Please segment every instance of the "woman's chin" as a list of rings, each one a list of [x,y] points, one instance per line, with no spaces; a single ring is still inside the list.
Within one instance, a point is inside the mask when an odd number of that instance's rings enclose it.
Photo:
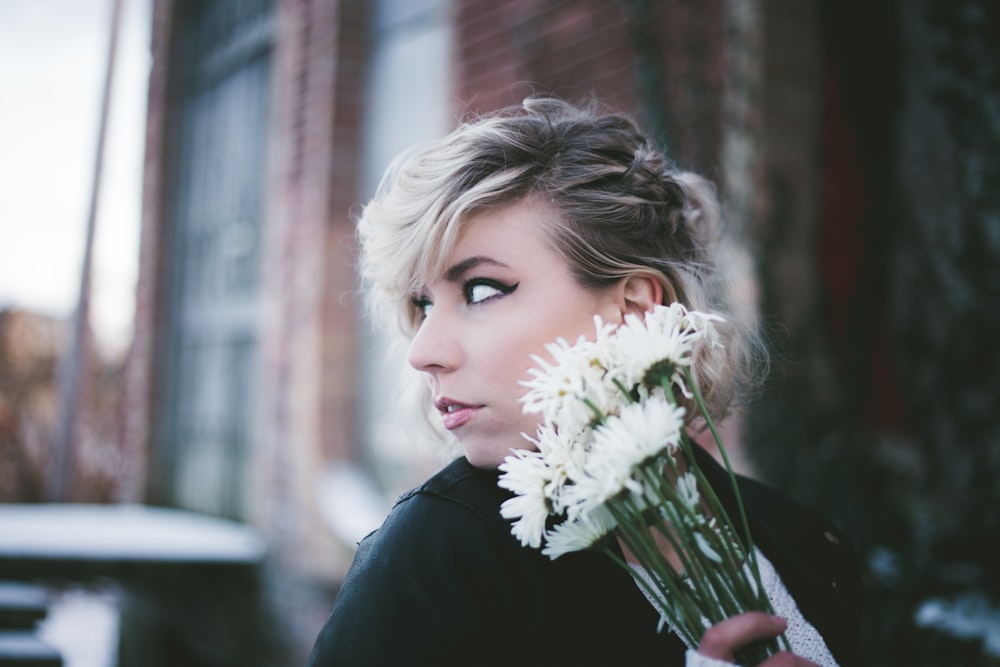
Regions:
[[[478,446],[467,441],[462,443],[466,458],[474,467],[486,469],[497,468],[511,453],[515,449],[534,449],[529,442],[525,441],[516,447],[509,447],[503,448],[492,445],[486,446]]]

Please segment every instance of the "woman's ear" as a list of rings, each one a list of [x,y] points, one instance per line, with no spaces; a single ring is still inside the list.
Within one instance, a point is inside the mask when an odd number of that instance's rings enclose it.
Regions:
[[[656,277],[645,274],[632,274],[625,278],[623,284],[624,308],[623,315],[631,313],[641,316],[653,310],[655,306],[663,304],[664,286]]]

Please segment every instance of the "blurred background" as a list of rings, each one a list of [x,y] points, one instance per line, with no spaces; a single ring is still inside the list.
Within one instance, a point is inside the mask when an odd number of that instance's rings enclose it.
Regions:
[[[355,273],[352,210],[369,198],[386,163],[399,149],[447,133],[462,116],[518,102],[530,93],[588,96],[634,114],[684,166],[715,180],[731,224],[748,240],[747,293],[776,353],[770,379],[733,446],[746,473],[771,483],[835,520],[858,546],[867,582],[866,642],[873,665],[1000,665],[1000,506],[996,489],[1000,456],[1000,5],[987,0],[572,0],[0,0],[0,65],[7,97],[0,116],[0,580],[37,585],[48,595],[43,624],[79,608],[110,647],[96,665],[302,665],[361,536],[376,526],[396,496],[442,464],[392,413],[400,357],[365,321]],[[131,544],[104,541],[125,507],[162,510],[215,536],[188,547],[159,514],[142,514]],[[98,510],[85,532],[59,529],[74,509]],[[231,529],[261,549],[222,546]],[[54,511],[18,524],[32,507]],[[38,627],[41,638],[55,646],[60,635]]]

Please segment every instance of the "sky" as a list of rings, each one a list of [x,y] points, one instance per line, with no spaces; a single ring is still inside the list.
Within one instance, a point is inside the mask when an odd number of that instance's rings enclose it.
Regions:
[[[4,102],[0,106],[0,307],[19,307],[58,317],[71,316],[78,297],[95,163],[102,91],[107,63],[113,2],[109,0],[0,0],[0,82]],[[100,347],[111,355],[125,350],[131,338],[137,268],[147,76],[150,67],[149,44],[150,0],[124,0],[97,216],[93,258],[91,322]]]

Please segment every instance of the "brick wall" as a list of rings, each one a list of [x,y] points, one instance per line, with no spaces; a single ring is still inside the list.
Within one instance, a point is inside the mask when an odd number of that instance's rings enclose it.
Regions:
[[[635,112],[643,124],[659,133],[678,162],[713,177],[739,209],[759,245],[768,245],[770,281],[788,291],[775,297],[795,323],[808,309],[810,247],[816,206],[816,88],[815,9],[813,3],[751,3],[751,21],[721,1],[657,3],[643,0],[556,2],[472,0],[453,4],[455,112],[484,111],[515,102],[532,90],[575,96],[591,93],[612,106]],[[254,470],[260,490],[254,519],[281,544],[312,540],[317,527],[313,494],[316,471],[329,461],[357,459],[357,325],[351,209],[357,202],[366,70],[368,3],[357,0],[286,0],[276,5],[263,270],[264,289]],[[162,170],[169,161],[169,49],[173,0],[154,2],[153,65],[150,82],[141,267],[137,297],[136,336],[129,372],[128,447],[136,462],[151,449],[159,377],[156,356],[168,234],[163,221],[169,199]],[[729,148],[735,145],[760,149],[756,158]],[[765,180],[770,197],[754,194]],[[139,485],[124,495],[140,498]]]
[[[725,14],[721,2],[650,2],[646,0],[554,2],[476,0],[457,3],[455,83],[458,111],[485,111],[518,102],[530,92],[552,93],[571,98],[592,94],[610,106],[635,113],[646,128],[662,137],[679,163],[704,171],[714,171],[719,156],[722,85],[724,81]]]
[[[270,192],[264,272],[265,298],[262,334],[258,460],[256,467],[262,492],[258,498],[257,517],[277,555],[295,567],[329,573],[342,572],[347,554],[341,545],[332,544],[319,516],[316,501],[317,476],[328,462],[354,457],[355,372],[357,315],[351,295],[354,290],[352,243],[353,226],[348,214],[356,196],[360,106],[365,45],[364,3],[314,0],[279,2],[273,77]]]
[[[366,43],[366,3],[355,0],[288,0],[276,2],[272,59],[272,89],[264,219],[262,223],[262,308],[260,322],[257,410],[254,416],[252,519],[273,541],[279,551],[307,569],[341,572],[347,555],[325,541],[315,499],[316,475],[327,461],[356,456],[354,415],[357,308],[352,298],[354,290],[351,207],[356,201],[361,111]],[[149,82],[140,265],[136,302],[135,337],[128,366],[125,444],[132,469],[121,499],[159,502],[164,497],[155,470],[147,469],[157,461],[155,432],[165,375],[160,365],[166,342],[163,317],[169,285],[169,169],[173,159],[171,94],[173,23],[178,4],[170,0],[158,0],[153,4],[152,67]]]
[[[452,114],[489,110],[515,103],[533,91],[575,97],[594,94],[600,101],[635,114],[644,126],[660,137],[679,164],[716,179],[727,207],[769,261],[761,269],[765,302],[794,334],[815,313],[819,66],[817,2],[624,1],[455,0],[453,10]],[[295,652],[305,651],[328,608],[330,596],[321,592],[344,572],[352,554],[349,545],[336,544],[320,516],[316,495],[318,473],[330,462],[362,459],[358,441],[358,322],[351,210],[359,201],[371,3],[364,0],[276,0],[262,262],[262,296],[257,405],[253,428],[253,523],[264,532],[276,566],[269,576]],[[165,224],[170,198],[163,172],[170,163],[170,45],[176,0],[155,0],[154,7],[141,251],[134,344],[130,361],[126,443],[137,474],[153,457],[151,432],[162,376],[158,363],[169,231]],[[158,489],[135,484],[122,494],[127,499],[155,498]]]
[[[571,97],[595,91],[607,102],[630,107],[634,99],[629,85],[632,56],[628,43],[628,23],[621,4],[594,1],[545,3],[520,0],[476,1],[456,3],[456,88],[458,100],[474,111],[488,110],[514,103],[536,88],[542,92],[552,92]]]
[[[323,312],[324,341],[322,358],[323,376],[322,410],[320,427],[325,443],[325,454],[328,459],[355,459],[359,457],[357,437],[358,393],[358,316],[361,305],[356,293],[354,224],[350,214],[358,202],[362,160],[361,149],[367,67],[369,3],[365,0],[341,0],[338,11],[334,93],[332,115],[332,143],[329,190],[327,255]]]
[[[123,446],[127,471],[123,476],[120,500],[128,502],[151,500],[158,495],[157,489],[149,487],[150,481],[147,466],[152,457],[154,408],[160,399],[157,375],[159,332],[162,326],[163,295],[166,289],[165,276],[166,231],[164,219],[165,173],[169,150],[166,140],[168,129],[169,54],[174,8],[173,0],[159,0],[153,3],[152,28],[150,38],[152,65],[149,76],[143,174],[142,211],[133,340],[126,368]]]
[[[822,67],[818,4],[782,0],[767,4],[763,19],[767,34],[762,46],[764,90],[760,100],[762,123],[761,149],[764,153],[761,185],[766,198],[751,231],[763,261],[759,265],[766,291],[764,307],[772,324],[783,328],[779,351],[798,361],[786,369],[794,382],[806,382],[819,404],[832,402],[831,390],[835,383],[830,376],[829,354],[822,330],[819,265],[819,222],[822,184],[819,169],[821,157]]]

